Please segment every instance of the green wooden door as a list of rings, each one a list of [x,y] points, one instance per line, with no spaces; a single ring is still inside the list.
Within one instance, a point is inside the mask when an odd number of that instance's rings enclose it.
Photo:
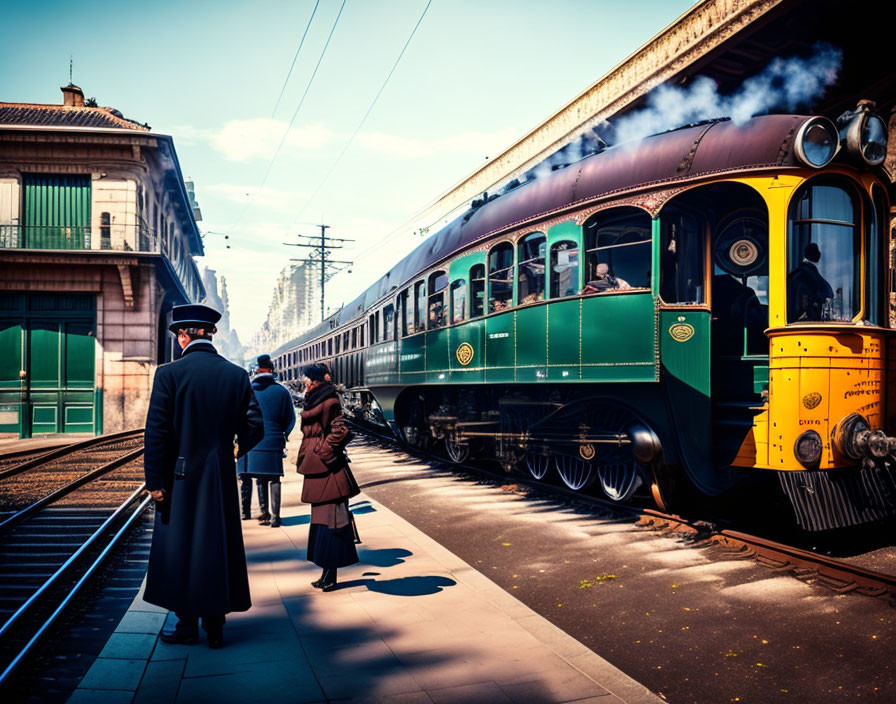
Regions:
[[[20,245],[26,248],[47,249],[81,249],[90,247],[89,234],[91,194],[91,180],[89,175],[63,175],[32,174],[23,176],[23,207],[22,211],[23,235]]]
[[[99,430],[95,397],[95,296],[87,294],[6,294],[0,298],[0,432],[19,432],[24,438],[36,433],[58,433],[95,432]]]

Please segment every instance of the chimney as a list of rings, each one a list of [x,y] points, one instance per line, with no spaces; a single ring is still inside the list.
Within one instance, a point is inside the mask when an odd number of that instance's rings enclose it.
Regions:
[[[64,98],[63,105],[71,107],[84,107],[84,95],[82,89],[71,83],[68,85],[61,88]]]

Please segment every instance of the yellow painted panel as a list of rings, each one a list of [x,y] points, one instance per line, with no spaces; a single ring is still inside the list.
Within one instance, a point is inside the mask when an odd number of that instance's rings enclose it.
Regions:
[[[820,468],[853,465],[849,460],[835,456],[831,447],[831,431],[843,417],[857,412],[867,419],[872,428],[881,427],[884,338],[885,331],[878,329],[867,331],[858,328],[828,325],[794,327],[768,331],[771,341],[769,418],[771,422],[769,442],[769,466],[780,469],[802,470],[793,453],[794,442],[801,433],[811,428],[821,435],[824,447]]]

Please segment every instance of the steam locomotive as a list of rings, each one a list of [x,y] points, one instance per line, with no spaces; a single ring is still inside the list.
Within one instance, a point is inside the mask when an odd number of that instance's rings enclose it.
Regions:
[[[672,508],[685,489],[716,496],[756,477],[776,476],[801,528],[817,531],[877,521],[896,514],[896,397],[896,356],[888,311],[888,180],[883,168],[888,129],[867,103],[836,121],[821,116],[765,115],[738,124],[724,119],[692,125],[603,150],[535,178],[511,182],[501,193],[475,200],[469,211],[426,240],[350,304],[275,354],[281,370],[296,379],[304,365],[322,361],[333,369],[350,413],[387,427],[412,448],[440,447],[455,462],[484,456],[540,479],[554,471],[570,489],[583,491],[593,484],[613,500],[625,501],[644,484],[660,508]]]

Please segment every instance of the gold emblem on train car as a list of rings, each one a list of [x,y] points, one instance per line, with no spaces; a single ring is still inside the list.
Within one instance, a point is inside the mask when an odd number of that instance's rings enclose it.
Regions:
[[[588,461],[592,460],[595,456],[596,452],[595,448],[593,444],[584,444],[579,446],[579,452],[580,456],[583,460]]]
[[[820,403],[822,399],[822,395],[817,392],[810,392],[803,397],[802,402],[805,408],[810,409],[810,410],[816,408]]]
[[[459,363],[463,366],[469,365],[473,359],[474,355],[474,348],[467,342],[463,342],[458,347],[456,351],[456,357]]]
[[[685,323],[685,316],[678,316],[678,322],[670,326],[668,331],[673,340],[680,342],[686,342],[694,335],[695,329],[691,324]]]

